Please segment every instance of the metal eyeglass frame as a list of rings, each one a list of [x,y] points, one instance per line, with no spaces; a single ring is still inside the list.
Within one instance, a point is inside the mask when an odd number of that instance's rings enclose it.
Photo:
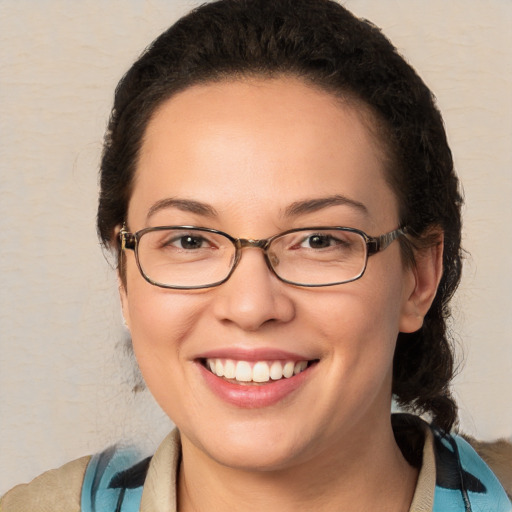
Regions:
[[[306,287],[320,287],[333,286],[352,282],[361,278],[366,270],[368,257],[386,249],[396,239],[407,234],[407,227],[402,227],[379,236],[373,237],[358,229],[354,228],[338,226],[318,226],[290,229],[266,239],[252,239],[236,238],[222,231],[216,229],[193,226],[162,226],[145,228],[134,233],[127,231],[125,223],[119,233],[121,244],[121,250],[129,249],[134,251],[137,265],[142,277],[152,285],[163,288],[189,290],[209,288],[219,286],[230,278],[237,266],[241,258],[241,250],[247,247],[263,249],[265,261],[270,271],[281,281],[295,286]],[[235,256],[230,270],[224,279],[210,284],[193,286],[166,285],[152,280],[144,271],[139,261],[138,250],[138,244],[141,237],[148,232],[168,230],[170,229],[178,229],[199,231],[221,235],[228,239],[235,246]],[[350,232],[358,234],[364,239],[366,246],[366,255],[364,265],[361,272],[354,278],[338,282],[323,284],[305,284],[292,281],[283,278],[275,271],[267,251],[272,242],[276,239],[294,232],[316,230],[337,230]]]

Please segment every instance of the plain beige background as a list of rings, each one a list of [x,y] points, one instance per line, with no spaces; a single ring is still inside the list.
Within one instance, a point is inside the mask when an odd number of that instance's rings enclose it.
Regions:
[[[133,396],[133,367],[123,347],[126,337],[119,310],[115,278],[100,249],[95,232],[97,170],[101,142],[116,82],[148,42],[198,2],[181,0],[81,0],[0,0],[0,494],[13,485],[76,457],[96,451],[119,439],[136,440],[150,449],[169,430],[169,423],[146,392]],[[454,330],[466,365],[453,386],[459,400],[462,429],[483,439],[512,435],[511,391],[512,387],[512,92],[512,2],[505,0],[349,0],[344,3],[356,13],[380,25],[437,94],[466,196],[464,242],[468,253],[462,286],[456,298]]]

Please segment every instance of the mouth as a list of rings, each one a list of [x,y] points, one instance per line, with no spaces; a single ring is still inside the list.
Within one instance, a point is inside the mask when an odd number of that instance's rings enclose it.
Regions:
[[[259,385],[289,379],[303,372],[310,367],[318,362],[318,360],[272,360],[250,361],[219,358],[205,358],[200,361],[203,366],[210,372],[217,377],[234,384],[245,385]]]

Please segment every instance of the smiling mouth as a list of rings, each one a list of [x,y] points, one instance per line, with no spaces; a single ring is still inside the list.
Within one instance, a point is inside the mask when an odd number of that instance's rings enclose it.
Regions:
[[[319,360],[284,361],[280,360],[268,361],[249,361],[215,358],[202,359],[203,366],[216,376],[233,383],[247,385],[261,384],[290,378],[302,372]]]

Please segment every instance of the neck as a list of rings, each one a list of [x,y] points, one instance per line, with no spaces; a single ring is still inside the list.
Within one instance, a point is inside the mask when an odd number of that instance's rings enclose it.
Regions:
[[[280,512],[348,510],[354,512],[372,510],[400,512],[407,512],[413,497],[418,471],[408,465],[396,444],[389,419],[385,425],[372,425],[372,429],[349,433],[343,438],[351,440],[330,448],[328,453],[317,453],[314,457],[282,469],[270,471],[258,471],[229,467],[214,461],[183,437],[183,456],[179,476],[178,504],[180,512],[204,512],[214,510],[232,510]]]

